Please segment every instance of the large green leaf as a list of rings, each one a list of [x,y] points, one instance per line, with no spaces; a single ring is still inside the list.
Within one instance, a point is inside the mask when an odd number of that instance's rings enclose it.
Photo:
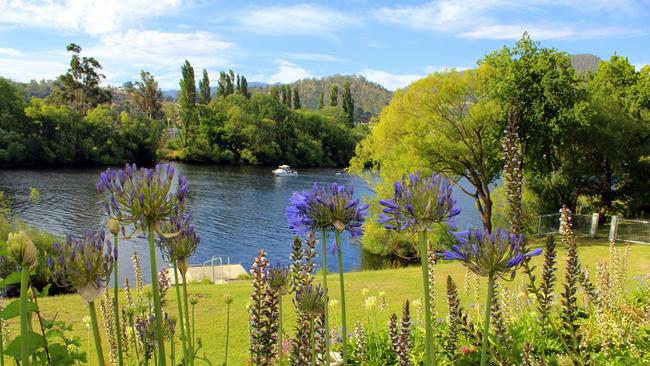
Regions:
[[[3,280],[0,283],[0,287],[4,287],[9,285],[16,284],[21,282],[21,273],[19,272],[13,272]]]
[[[18,360],[20,359],[21,355],[21,340],[24,339],[27,341],[28,347],[28,352],[30,355],[34,354],[37,350],[46,345],[45,341],[41,335],[32,331],[31,331],[26,334],[22,334],[14,339],[5,350],[5,354]]]
[[[7,305],[0,313],[0,318],[7,320],[16,317],[20,315],[20,299],[16,299]],[[33,302],[29,301],[27,303],[27,312],[33,312],[38,311],[38,307]]]

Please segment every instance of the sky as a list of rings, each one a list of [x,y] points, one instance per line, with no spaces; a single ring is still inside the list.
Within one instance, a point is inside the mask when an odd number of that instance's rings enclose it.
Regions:
[[[605,59],[616,53],[625,56],[638,67],[650,63],[650,0],[545,0],[377,1],[355,0],[299,2],[171,0],[0,0],[0,76],[20,81],[53,79],[67,70],[70,56],[65,50],[67,44],[74,42],[83,48],[82,55],[95,57],[102,64],[107,83],[115,85],[139,79],[140,70],[151,71],[163,89],[178,89],[181,65],[187,58],[195,68],[198,76],[204,67],[216,79],[220,70],[232,69],[246,76],[249,82],[285,83],[308,77],[320,77],[335,74],[356,74],[394,90],[437,70],[471,68],[486,54],[505,46],[512,46],[525,30],[544,46],[572,53],[591,53]]]

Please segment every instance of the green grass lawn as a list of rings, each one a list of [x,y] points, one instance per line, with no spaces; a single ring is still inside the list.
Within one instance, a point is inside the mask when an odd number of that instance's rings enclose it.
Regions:
[[[224,353],[226,317],[225,313],[224,294],[230,294],[235,298],[231,308],[231,316],[229,365],[243,365],[247,357],[248,347],[248,317],[246,308],[251,290],[250,281],[238,281],[224,285],[200,284],[190,284],[189,289],[190,293],[200,295],[200,300],[196,307],[196,335],[202,339],[205,354],[215,365],[223,363]],[[347,273],[345,277],[349,324],[350,328],[357,320],[366,322],[370,319],[382,328],[390,312],[399,312],[404,300],[408,299],[412,300],[420,298],[422,294],[421,272],[418,267]],[[41,299],[39,304],[42,312],[48,317],[56,317],[74,325],[74,332],[81,337],[84,348],[87,343],[88,333],[81,318],[87,314],[87,306],[78,295],[66,295]],[[446,290],[445,283],[447,275],[451,275],[458,285],[464,307],[468,309],[468,302],[474,302],[462,293],[466,269],[458,262],[443,262],[436,267],[436,310],[441,318],[446,316]],[[631,245],[628,271],[629,289],[637,287],[636,277],[650,273],[650,246]],[[608,245],[601,240],[580,239],[579,252],[585,266],[593,270],[595,263],[607,261],[608,255]],[[365,287],[369,290],[369,296],[376,295],[380,292],[385,292],[388,306],[385,312],[375,311],[369,314],[365,307],[362,291]],[[290,297],[286,296],[283,303],[285,311],[285,329],[289,329],[293,334],[293,308]],[[558,241],[558,262],[560,267],[557,284],[561,285],[564,274],[565,257],[563,247]],[[328,279],[331,298],[338,299],[338,274],[332,274]],[[173,287],[167,294],[168,301],[167,309],[170,314],[177,315]],[[519,285],[527,277],[519,275],[514,281],[504,285],[512,287]],[[333,313],[333,324],[340,324],[340,314],[337,307]],[[88,356],[92,364],[97,364],[92,346]],[[533,260],[539,269],[542,258],[538,257]],[[15,333],[15,319],[12,324]],[[485,290],[485,280],[481,290]],[[481,293],[481,302],[485,301]]]

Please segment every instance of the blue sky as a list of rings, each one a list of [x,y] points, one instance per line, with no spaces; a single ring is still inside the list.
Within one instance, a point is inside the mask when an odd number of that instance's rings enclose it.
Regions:
[[[650,0],[535,0],[527,1],[505,0],[423,1],[406,2],[351,0],[346,1],[270,2],[151,0],[52,0],[42,1],[0,0],[0,76],[22,81],[33,79],[51,79],[66,71],[69,58],[64,47],[71,42],[81,45],[85,55],[94,56],[103,64],[108,83],[117,85],[138,78],[141,68],[153,73],[164,89],[177,88],[181,63],[187,58],[199,72],[204,67],[216,78],[219,70],[231,68],[247,76],[249,81],[289,82],[306,77],[317,77],[335,74],[360,74],[393,90],[431,72],[448,68],[472,68],[482,56],[505,45],[512,45],[526,30],[543,45],[572,53],[593,53],[605,59],[615,53],[626,56],[638,67],[650,63]]]

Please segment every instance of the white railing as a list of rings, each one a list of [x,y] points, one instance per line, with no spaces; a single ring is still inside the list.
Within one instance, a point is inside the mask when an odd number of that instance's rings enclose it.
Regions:
[[[225,270],[222,257],[220,256],[212,256],[211,259],[204,261],[202,265],[203,271],[203,278],[208,278],[205,273],[206,269],[211,269],[211,274],[210,278],[212,283],[218,283],[215,280],[215,263],[219,262],[218,266],[220,274],[219,283],[225,282]],[[224,257],[226,258],[228,274],[231,278],[231,274],[230,257]]]
[[[615,240],[626,242],[641,244],[650,244],[650,221],[646,220],[628,219],[620,218],[617,216],[612,216],[609,237],[610,241]]]

